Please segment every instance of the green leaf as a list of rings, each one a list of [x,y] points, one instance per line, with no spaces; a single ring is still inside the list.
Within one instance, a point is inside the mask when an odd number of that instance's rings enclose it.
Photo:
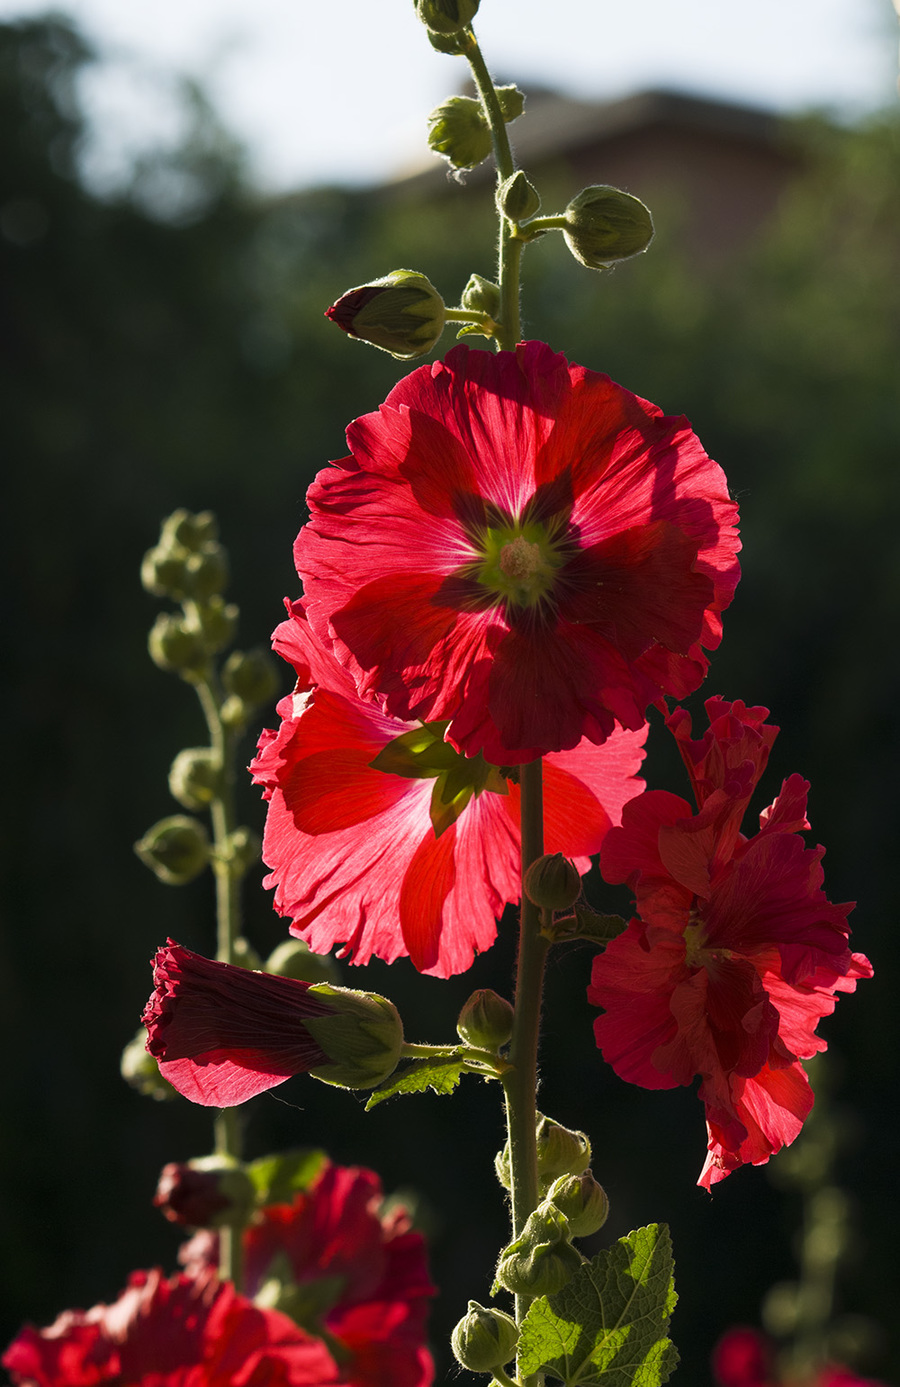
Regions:
[[[561,1292],[534,1300],[523,1323],[519,1345],[519,1371],[526,1376],[543,1370],[562,1380],[569,1387],[661,1387],[678,1363],[677,1351],[667,1336],[669,1318],[676,1303],[670,1235],[666,1225],[653,1225],[634,1231],[584,1265]]]
[[[292,1203],[295,1193],[307,1189],[319,1174],[328,1159],[324,1151],[311,1148],[301,1148],[262,1157],[247,1165],[246,1171],[254,1186],[259,1205],[282,1203]]]
[[[544,928],[543,933],[555,943],[578,939],[585,939],[600,945],[605,945],[624,931],[627,927],[626,921],[619,916],[599,914],[583,903],[579,902],[575,905],[573,914],[562,917],[557,916],[551,925]]]
[[[372,1093],[366,1105],[366,1111],[394,1094],[422,1092],[429,1088],[440,1094],[449,1094],[454,1090],[467,1066],[466,1058],[461,1050],[447,1056],[431,1057],[417,1060],[400,1073],[395,1073]]]

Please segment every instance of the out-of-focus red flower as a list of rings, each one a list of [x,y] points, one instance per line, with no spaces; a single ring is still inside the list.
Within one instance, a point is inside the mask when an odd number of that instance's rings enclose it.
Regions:
[[[852,906],[830,904],[822,891],[821,847],[808,849],[799,834],[805,827],[808,784],[795,774],[786,780],[776,801],[760,817],[760,832],[748,840],[740,834],[740,821],[778,730],[764,723],[766,710],[711,698],[706,704],[711,726],[702,741],[689,740],[690,720],[680,708],[668,719],[694,783],[699,812],[668,792],[648,792],[625,807],[622,827],[610,831],[601,850],[601,870],[607,882],[627,882],[634,891],[639,917],[596,958],[588,996],[606,1011],[595,1023],[596,1043],[619,1076],[650,1089],[689,1084],[699,1073],[708,1129],[708,1156],[699,1182],[707,1188],[744,1163],[759,1164],[796,1137],[813,1102],[800,1060],[827,1048],[814,1031],[819,1020],[833,1011],[837,993],[854,990],[858,979],[872,975],[867,958],[849,952],[847,916]]]
[[[841,1365],[826,1364],[801,1379],[796,1377],[787,1378],[777,1370],[775,1348],[771,1341],[758,1330],[743,1326],[736,1326],[726,1331],[713,1350],[712,1359],[713,1376],[718,1387],[884,1387],[880,1383],[860,1377],[857,1373]]]
[[[133,1272],[124,1293],[112,1305],[65,1312],[46,1330],[25,1326],[1,1359],[17,1387],[97,1387],[107,1383],[117,1387],[316,1387],[347,1382],[327,1348],[280,1312],[257,1307],[227,1283],[219,1283],[211,1270],[195,1279],[179,1274],[167,1280],[159,1270]]]
[[[148,1032],[147,1048],[157,1059],[161,1073],[182,1095],[201,1105],[223,1107],[237,1105],[296,1074],[313,1071],[319,1078],[348,1087],[373,1087],[394,1071],[402,1043],[402,1025],[393,1004],[379,996],[245,969],[202,957],[171,941],[155,955],[154,990],[141,1017]]]
[[[381,1184],[373,1172],[359,1168],[344,1168],[328,1163],[307,1190],[296,1195],[293,1203],[265,1207],[244,1232],[244,1271],[247,1294],[260,1295],[271,1281],[293,1281],[290,1306],[311,1333],[325,1331],[351,1387],[429,1387],[434,1367],[425,1345],[428,1304],[435,1291],[429,1279],[424,1242],[400,1207],[383,1217]],[[215,1265],[218,1240],[202,1234],[183,1246],[181,1257],[194,1272],[203,1265]]]
[[[264,731],[251,770],[269,802],[262,856],[273,871],[264,884],[276,887],[275,908],[293,919],[292,931],[322,954],[338,943],[355,963],[365,964],[373,954],[389,962],[407,953],[420,971],[445,977],[470,967],[475,953],[491,946],[504,905],[520,898],[520,789],[480,756],[465,758],[443,739],[444,724],[423,725],[400,721],[358,698],[352,680],[311,632],[301,602],[274,634],[274,647],[296,667],[298,688],[277,706],[282,719],[278,732]],[[585,740],[572,750],[548,755],[544,766],[546,851],[566,853],[585,872],[612,824],[621,822],[622,805],[644,787],[636,773],[642,760],[646,725],[637,731],[615,730],[601,747]]]
[[[683,418],[665,418],[658,409],[602,376],[570,363],[540,342],[495,355],[458,346],[442,361],[415,371],[396,386],[378,412],[351,423],[347,435],[352,455],[320,473],[307,495],[312,516],[294,546],[312,627],[348,667],[363,698],[377,697],[389,715],[405,720],[448,721],[448,740],[471,757],[479,752],[499,766],[609,738],[617,725],[639,730],[647,706],[664,694],[682,697],[701,683],[738,578],[736,516],[721,469],[711,461]]]

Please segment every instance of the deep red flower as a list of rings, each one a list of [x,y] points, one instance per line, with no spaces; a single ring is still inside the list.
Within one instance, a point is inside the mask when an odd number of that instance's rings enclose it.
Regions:
[[[801,1387],[801,1381],[793,1376],[789,1381],[777,1371],[774,1344],[764,1335],[751,1327],[737,1326],[726,1331],[713,1350],[712,1361],[713,1376],[718,1387],[780,1387]],[[826,1364],[802,1379],[802,1387],[883,1387],[883,1385],[861,1377],[853,1371],[840,1365]]]
[[[382,1215],[383,1194],[377,1175],[365,1169],[339,1167],[328,1162],[308,1189],[297,1194],[292,1204],[267,1206],[244,1232],[244,1271],[247,1294],[256,1295],[273,1280],[294,1282],[290,1303],[311,1333],[325,1331],[342,1365],[343,1376],[354,1387],[429,1387],[434,1367],[425,1345],[428,1302],[435,1292],[428,1275],[424,1242],[401,1207]],[[194,1239],[183,1249],[195,1269],[199,1258],[214,1266],[217,1255],[215,1238]]]
[[[327,1348],[282,1313],[255,1306],[228,1283],[219,1283],[211,1270],[195,1279],[180,1274],[166,1280],[159,1270],[133,1272],[124,1293],[112,1305],[65,1312],[46,1330],[25,1326],[1,1359],[18,1387],[94,1387],[108,1383],[116,1387],[316,1387],[347,1382]]]
[[[684,418],[671,418],[603,376],[571,364],[538,341],[498,355],[457,346],[443,361],[418,369],[397,385],[378,412],[356,420],[346,432],[352,455],[321,472],[307,494],[312,517],[294,546],[313,628],[350,669],[362,698],[378,697],[390,715],[406,720],[449,721],[448,738],[459,749],[503,766],[608,738],[618,724],[636,731],[643,725],[645,708],[664,693],[681,697],[699,685],[738,578],[736,516],[721,469],[709,459]]]
[[[182,1095],[201,1105],[223,1107],[239,1104],[296,1074],[314,1071],[318,1077],[348,1087],[373,1087],[394,1070],[402,1041],[402,1026],[393,1004],[375,995],[245,969],[205,958],[171,941],[155,955],[154,988],[141,1018],[148,1031],[147,1048],[157,1059],[161,1073]]]
[[[692,776],[699,812],[668,792],[648,792],[625,807],[622,826],[609,832],[601,851],[601,870],[607,882],[626,882],[634,889],[639,917],[596,958],[588,996],[606,1011],[595,1023],[596,1043],[619,1076],[649,1089],[689,1084],[699,1074],[708,1127],[708,1157],[699,1182],[708,1188],[743,1163],[759,1164],[796,1137],[813,1102],[801,1059],[827,1048],[814,1031],[819,1020],[833,1011],[837,992],[854,991],[857,979],[872,975],[867,958],[849,952],[847,917],[852,905],[831,905],[822,891],[821,847],[809,850],[798,833],[806,827],[807,782],[792,774],[774,803],[760,816],[760,832],[749,840],[740,835],[740,821],[778,730],[764,722],[767,710],[711,699],[706,704],[711,726],[702,741],[690,741],[690,718],[679,708],[668,720]]]
[[[263,732],[251,770],[269,802],[262,857],[273,871],[264,884],[276,887],[275,908],[293,919],[292,930],[320,954],[340,943],[353,962],[365,964],[373,954],[389,962],[407,953],[420,971],[446,977],[470,967],[474,953],[490,948],[505,904],[520,899],[520,788],[479,755],[463,758],[443,737],[445,725],[402,722],[357,696],[352,680],[311,632],[301,602],[274,634],[274,648],[293,664],[299,677],[296,691],[279,704],[280,730]],[[620,822],[623,804],[644,787],[636,774],[642,760],[646,726],[637,731],[616,730],[600,747],[586,740],[574,749],[548,756],[544,766],[546,851],[566,853],[585,872],[612,824]]]

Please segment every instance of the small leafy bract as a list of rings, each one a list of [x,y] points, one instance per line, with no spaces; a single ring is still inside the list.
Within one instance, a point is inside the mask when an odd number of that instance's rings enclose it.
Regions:
[[[396,1073],[372,1093],[366,1105],[366,1111],[385,1099],[396,1094],[423,1092],[429,1088],[440,1094],[449,1094],[454,1090],[468,1064],[461,1050],[459,1054],[418,1060],[401,1072]]]

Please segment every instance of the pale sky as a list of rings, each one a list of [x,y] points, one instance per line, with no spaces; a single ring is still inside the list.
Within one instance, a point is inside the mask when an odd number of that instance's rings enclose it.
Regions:
[[[250,148],[256,180],[271,190],[324,181],[374,182],[429,157],[424,141],[425,117],[438,100],[458,89],[468,72],[463,61],[434,54],[408,0],[67,0],[56,7],[74,18],[104,59],[84,83],[83,96],[93,121],[94,139],[87,155],[88,171],[99,184],[115,179],[133,152],[178,138],[172,87],[175,72],[200,78],[230,129]],[[788,110],[820,108],[851,115],[896,101],[897,23],[891,0],[617,0],[484,0],[474,25],[490,67],[504,81],[551,84],[580,97],[603,100],[652,85]],[[0,21],[35,15],[49,8],[39,0],[0,0]]]

